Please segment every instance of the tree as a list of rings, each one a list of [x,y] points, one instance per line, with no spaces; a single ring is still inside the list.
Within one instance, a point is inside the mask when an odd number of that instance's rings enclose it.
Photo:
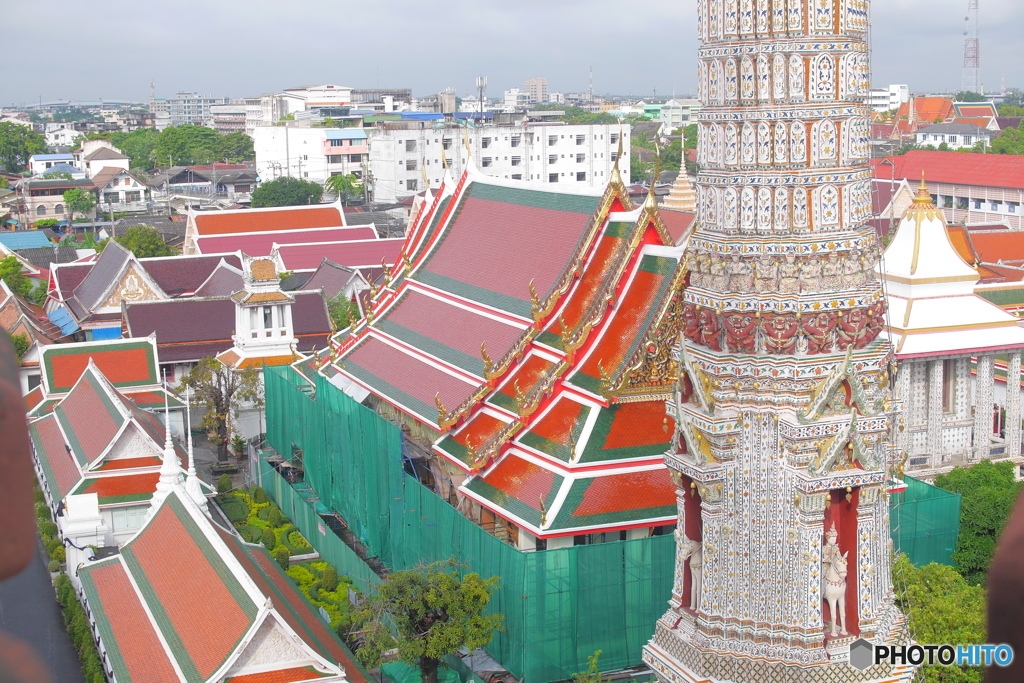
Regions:
[[[78,188],[74,188],[63,193],[63,199],[69,215],[69,222],[73,222],[75,213],[83,214],[91,212],[96,207],[96,198],[92,193]]]
[[[359,312],[358,307],[354,301],[346,297],[343,292],[327,301],[328,311],[333,325],[335,329],[344,329],[359,319]]]
[[[908,617],[915,640],[928,644],[980,644],[986,642],[986,594],[982,587],[970,585],[954,568],[935,563],[915,568],[902,553],[893,564],[893,582],[898,596],[897,604]],[[981,683],[983,676],[981,667],[965,667],[927,666],[922,670],[925,681],[931,683]]]
[[[207,357],[200,360],[196,365],[181,381],[184,386],[193,389],[192,399],[199,405],[208,409],[200,425],[209,432],[211,442],[216,443],[218,462],[225,463],[228,459],[228,447],[239,409],[242,405],[262,406],[263,402],[259,371],[254,368],[238,371],[232,370],[213,357]]]
[[[28,350],[30,345],[27,334],[15,334],[10,336],[14,349],[18,359],[21,359]]]
[[[137,258],[143,258],[174,255],[176,251],[164,242],[157,231],[152,226],[141,225],[128,228],[124,235],[114,239],[120,244],[133,253]]]
[[[25,169],[31,155],[43,152],[46,148],[45,137],[34,132],[31,127],[8,121],[0,123],[0,165],[5,172],[18,173]]]
[[[6,283],[9,289],[16,294],[23,296],[27,296],[32,288],[32,284],[29,278],[24,275],[22,271],[22,265],[15,255],[11,254],[0,261],[0,280]]]
[[[1009,516],[1022,484],[1014,479],[1014,464],[1010,462],[993,463],[988,460],[984,460],[969,468],[957,467],[947,474],[935,477],[935,485],[947,491],[961,494],[960,530],[953,558],[957,570],[967,582],[973,585],[983,584],[1000,534]]]
[[[353,197],[358,197],[362,190],[362,182],[353,174],[340,174],[333,175],[326,180],[325,187],[339,197],[344,205],[348,205],[349,200]]]
[[[262,183],[252,192],[251,199],[252,208],[302,205],[319,203],[323,193],[323,187],[317,183],[289,177],[283,177],[272,181]]]
[[[1024,129],[1020,128],[1008,127],[1001,132],[998,137],[993,139],[991,145],[991,152],[998,154],[1006,154],[1019,155],[1024,154]],[[1020,126],[1024,126],[1024,121],[1022,121]]]
[[[573,674],[573,683],[606,683],[610,680],[603,677],[600,672],[599,663],[599,658],[602,652],[601,650],[596,650],[588,659],[588,666],[587,671]]]
[[[453,561],[425,565],[389,574],[374,595],[362,601],[357,612],[358,629],[362,632],[357,655],[368,666],[378,666],[385,651],[396,648],[400,659],[412,666],[418,666],[424,683],[436,683],[438,670],[444,656],[455,653],[464,647],[472,651],[488,644],[504,619],[501,615],[483,613],[499,583],[498,576],[483,580],[475,572],[460,576]],[[394,626],[398,636],[393,636],[387,624]]]
[[[986,97],[983,94],[971,91],[960,91],[955,96],[955,101],[960,102],[983,102],[988,101]]]

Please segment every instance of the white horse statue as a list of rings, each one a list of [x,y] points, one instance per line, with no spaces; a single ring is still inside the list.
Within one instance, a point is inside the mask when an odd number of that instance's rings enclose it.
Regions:
[[[702,571],[702,543],[698,541],[682,536],[679,549],[679,561],[682,562],[688,560],[691,572],[691,592],[690,609],[697,610],[700,603]]]
[[[831,617],[831,636],[847,635],[845,608],[845,601],[848,553],[841,553],[837,544],[837,534],[833,525],[826,534],[826,544],[823,549],[823,598],[828,604]]]

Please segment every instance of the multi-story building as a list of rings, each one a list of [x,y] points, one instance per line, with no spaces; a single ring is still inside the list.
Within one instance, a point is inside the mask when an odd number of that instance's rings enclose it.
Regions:
[[[526,108],[531,103],[530,94],[517,88],[512,88],[503,92],[503,107],[505,111],[513,111]]]
[[[869,96],[869,105],[871,109],[877,112],[885,112],[893,110],[898,110],[902,104],[908,102],[910,98],[909,86],[904,84],[892,84],[885,88],[876,88],[871,90]]]
[[[210,109],[211,117],[211,125],[218,133],[225,134],[236,132],[246,132],[246,127],[248,107],[246,99],[236,99],[224,104],[211,105]]]
[[[548,81],[545,77],[539,77],[530,78],[525,81],[524,89],[529,96],[529,100],[531,104],[542,103],[546,103],[549,101],[548,88]]]
[[[619,149],[619,127],[607,125],[564,125],[488,126],[470,129],[459,127],[397,126],[372,129],[369,134],[369,168],[375,200],[379,202],[390,202],[423,190],[424,178],[433,186],[439,185],[444,173],[443,158],[459,173],[465,162],[465,143],[467,136],[475,165],[485,174],[503,179],[602,187],[607,183]],[[622,159],[618,167],[624,182],[629,183],[629,126],[622,128]]]
[[[255,129],[253,134],[257,173],[261,179],[270,180],[286,176],[322,183],[332,175],[353,174],[360,178],[364,177],[367,160],[367,131],[361,128],[335,128],[284,126],[260,126]]]
[[[673,99],[669,100],[660,107],[658,120],[662,123],[662,132],[667,135],[672,131],[685,127],[696,121],[696,117],[701,109],[701,101],[694,99]]]
[[[173,98],[157,99],[150,100],[149,112],[155,115],[157,122],[156,126],[158,130],[171,126],[191,125],[206,126],[211,125],[212,117],[210,110],[211,105],[227,104],[228,99],[224,97],[216,97],[194,93],[179,92]]]
[[[945,144],[950,150],[971,149],[980,143],[987,148],[990,144],[994,133],[990,130],[971,122],[950,122],[919,128],[915,134],[915,140],[918,145],[928,145],[937,147]]]

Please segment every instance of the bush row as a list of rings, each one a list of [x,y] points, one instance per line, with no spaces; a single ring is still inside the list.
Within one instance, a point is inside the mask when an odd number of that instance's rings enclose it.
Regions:
[[[40,537],[47,551],[49,559],[47,567],[50,572],[58,572],[66,560],[66,551],[62,541],[59,537],[58,527],[54,522],[42,491],[37,487],[35,491],[35,513]]]
[[[295,582],[311,603],[324,609],[329,616],[331,628],[343,639],[347,636],[352,624],[351,606],[348,600],[348,590],[354,586],[348,576],[339,576],[335,568],[326,562],[320,560],[303,562],[289,568],[285,571]]]
[[[264,490],[258,487],[248,490],[235,490],[220,494],[217,499],[220,506],[225,515],[247,541],[253,543],[262,543],[273,555],[279,547],[287,550],[289,556],[305,554],[311,551],[311,546],[308,542],[274,502],[269,500]]]
[[[55,582],[58,603],[60,604],[68,634],[78,654],[85,683],[106,683],[106,678],[86,614],[70,581],[66,574],[60,573]]]

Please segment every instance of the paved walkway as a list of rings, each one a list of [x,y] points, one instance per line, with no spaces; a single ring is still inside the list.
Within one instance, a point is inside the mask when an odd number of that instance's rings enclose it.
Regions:
[[[50,669],[54,681],[61,683],[83,683],[83,679],[77,654],[65,629],[61,612],[43,557],[43,549],[39,547],[28,567],[18,575],[0,583],[0,629],[28,643],[35,651],[39,659]]]

